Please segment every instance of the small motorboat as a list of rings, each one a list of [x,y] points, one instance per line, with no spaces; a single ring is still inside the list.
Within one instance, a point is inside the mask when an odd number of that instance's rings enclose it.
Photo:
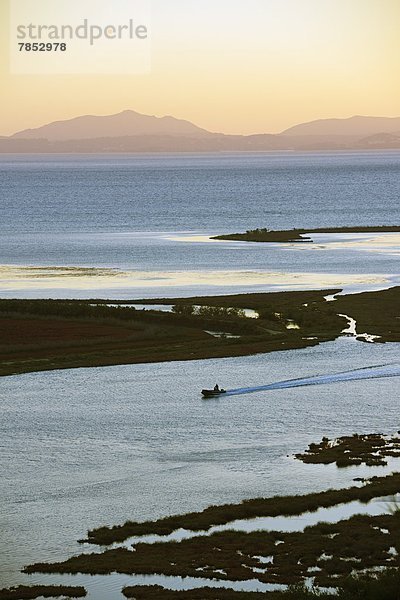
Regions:
[[[201,392],[203,396],[203,397],[207,398],[212,397],[216,397],[227,392],[226,391],[225,389],[217,389],[219,390],[211,389],[203,389]]]

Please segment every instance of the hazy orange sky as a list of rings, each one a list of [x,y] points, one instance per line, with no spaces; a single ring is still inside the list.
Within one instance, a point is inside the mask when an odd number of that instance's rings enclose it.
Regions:
[[[299,122],[328,117],[347,117],[357,114],[380,116],[400,116],[400,0],[152,0],[152,20],[150,32],[152,43],[152,68],[148,75],[14,75],[9,72],[9,33],[8,0],[0,0],[1,20],[1,54],[0,73],[1,95],[0,135],[7,135],[21,129],[83,114],[112,114],[128,108],[157,116],[168,114],[189,120],[209,130],[233,133],[277,132]]]

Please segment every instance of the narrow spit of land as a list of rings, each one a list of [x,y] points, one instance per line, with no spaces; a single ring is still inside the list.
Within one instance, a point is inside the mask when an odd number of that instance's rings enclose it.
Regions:
[[[239,233],[226,234],[212,237],[211,239],[220,240],[231,240],[253,242],[281,242],[285,243],[300,242],[308,242],[312,243],[312,239],[305,234],[320,233],[393,233],[400,232],[400,226],[355,226],[353,227],[337,227],[315,228],[306,229],[302,228],[294,228],[290,230],[271,230],[267,228],[260,228]]]
[[[318,598],[328,600],[378,600],[394,600],[398,598],[398,591],[400,587],[400,574],[396,569],[386,568],[374,574],[358,576],[350,575],[340,581],[334,593],[317,589],[311,589],[304,585],[289,586],[288,590],[265,592],[234,591],[230,589],[208,587],[188,590],[170,590],[157,585],[131,586],[124,588],[122,592],[125,597],[137,600],[263,600],[312,600]]]
[[[79,541],[99,545],[107,545],[124,542],[127,538],[148,535],[168,535],[181,528],[193,531],[207,531],[212,527],[226,524],[239,519],[252,519],[258,517],[297,516],[305,512],[315,511],[322,507],[326,508],[354,501],[368,502],[375,497],[394,495],[400,491],[400,472],[391,475],[382,477],[372,477],[363,487],[355,486],[346,489],[330,490],[302,495],[280,496],[244,500],[240,503],[211,506],[201,511],[169,516],[152,521],[139,522],[129,521],[123,524],[110,527],[106,526],[88,531],[88,539]]]
[[[58,563],[38,563],[26,567],[23,572],[58,573],[108,574],[114,572],[126,574],[157,574],[172,576],[205,578],[222,581],[236,581],[257,580],[264,583],[301,584],[311,576],[319,587],[338,587],[344,579],[352,573],[361,573],[368,569],[391,567],[400,568],[399,542],[400,526],[400,512],[394,512],[375,516],[359,515],[333,523],[320,523],[307,527],[302,531],[287,532],[275,530],[249,532],[230,530],[200,535],[178,541],[162,541],[151,543],[136,543],[134,548],[122,547],[107,549],[102,552],[78,555]],[[400,490],[400,473],[384,477],[374,477],[364,486],[305,495],[248,500],[236,505],[211,507],[205,511],[164,519],[164,527],[153,528],[151,522],[140,524],[126,524],[120,528],[105,528],[90,533],[89,539],[92,543],[96,538],[104,543],[130,535],[153,531],[166,532],[177,528],[206,529],[215,523],[230,522],[237,518],[253,518],[257,516],[293,514],[355,500],[367,501],[377,496],[397,494]],[[160,526],[163,520],[153,522]]]
[[[400,586],[400,574],[395,568],[386,568],[376,573],[358,576],[350,575],[340,581],[335,593],[325,592],[299,584],[290,586],[285,590],[262,592],[238,591],[222,587],[205,587],[183,590],[172,590],[159,585],[144,585],[128,586],[122,589],[122,593],[125,597],[137,600],[273,600],[312,600],[316,598],[330,600],[359,600],[363,598],[367,600],[392,600],[398,597],[398,590]],[[32,586],[32,592],[29,596],[29,586],[20,586],[19,588],[0,591],[2,600],[23,600],[39,597],[34,595],[37,586]],[[23,595],[17,595],[20,589]],[[46,588],[51,586],[41,586]]]
[[[235,295],[124,301],[112,300],[0,300],[0,376],[55,369],[239,356],[301,348],[336,339],[347,325],[342,313],[357,319],[357,331],[376,334],[378,343],[400,341],[400,322],[398,311],[400,303],[400,286],[386,290],[341,296],[334,302],[326,302],[325,296],[339,293],[341,289],[240,294]],[[126,304],[173,304],[175,311],[137,310]],[[247,318],[243,309],[255,310],[259,318]]]
[[[86,589],[80,586],[74,586],[54,585],[48,586],[44,585],[30,586],[21,585],[16,587],[4,589],[0,589],[0,600],[33,600],[39,598],[80,598],[86,596]]]

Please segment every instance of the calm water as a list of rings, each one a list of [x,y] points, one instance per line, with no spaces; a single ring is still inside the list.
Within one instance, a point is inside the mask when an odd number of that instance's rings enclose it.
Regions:
[[[0,156],[1,233],[22,238],[22,234],[60,234],[147,231],[205,230],[228,231],[265,225],[273,228],[370,224],[389,224],[398,219],[398,192],[400,184],[400,151],[383,152],[229,154],[199,155],[56,156]],[[36,246],[34,256],[41,256],[40,251]]]
[[[316,236],[318,244],[289,246],[225,243],[204,243],[204,236],[262,226],[277,228],[393,224],[399,223],[400,152],[295,153],[141,156],[68,156],[0,157],[0,265],[78,266],[115,268],[129,271],[132,281],[91,277],[89,282],[78,276],[58,280],[53,273],[46,279],[0,276],[1,296],[115,297],[126,298],[200,294],[242,291],[292,288],[327,287],[358,284],[353,281],[321,281],[321,274],[389,276],[398,275],[399,242],[394,251],[369,252],[368,245],[356,245],[363,236],[337,237]],[[282,280],[282,273],[307,273],[311,275],[296,282]],[[181,273],[190,271],[190,283],[182,281]],[[197,278],[202,273],[209,274],[206,282]],[[259,275],[249,281],[249,273]]]
[[[203,385],[217,380],[226,387],[249,386],[310,375],[332,373],[371,365],[399,363],[399,344],[365,344],[350,338],[342,338],[335,342],[297,351],[230,359],[125,366],[31,374],[3,379],[1,383],[2,424],[1,449],[3,468],[0,521],[7,552],[2,555],[1,577],[6,584],[22,580],[17,571],[24,564],[34,561],[59,559],[82,550],[76,542],[90,527],[199,509],[213,503],[230,502],[261,495],[305,492],[335,486],[349,485],[360,472],[356,467],[338,470],[335,466],[304,465],[287,456],[328,434],[333,436],[356,432],[394,432],[400,429],[398,406],[399,377],[265,391],[208,401],[202,400],[199,391]],[[383,472],[377,467],[367,471],[372,474]]]
[[[367,344],[344,338],[322,346],[272,355],[178,363],[163,363],[31,374],[0,380],[0,399],[2,415],[0,443],[1,460],[0,529],[5,552],[1,552],[0,586],[27,581],[18,571],[24,564],[41,560],[60,560],[83,549],[76,542],[90,527],[199,509],[213,503],[231,502],[260,495],[304,492],[347,485],[361,472],[355,468],[337,470],[334,466],[304,465],[287,457],[326,435],[379,431],[391,433],[400,429],[398,407],[399,377],[338,382],[308,387],[262,391],[209,401],[200,399],[199,389],[216,381],[229,388],[254,387],[278,381],[400,362],[399,344]],[[271,278],[254,283],[254,273],[280,274],[289,288],[318,287],[323,274],[332,274],[338,282],[346,274],[349,288],[384,287],[398,280],[399,242],[394,236],[388,244],[369,236],[316,236],[316,245],[291,247],[229,243],[216,245],[195,237],[262,226],[275,227],[397,224],[400,181],[400,152],[350,153],[173,156],[73,157],[0,157],[0,265],[19,265],[104,267],[149,273],[144,284],[111,288],[107,278],[90,287],[81,273],[63,285],[46,280],[43,288],[25,274],[0,276],[0,296],[90,296],[131,297],[213,292],[280,288],[282,281]],[[120,598],[121,579],[92,579],[93,600]],[[223,269],[218,288],[208,278],[199,286],[182,282],[182,272],[189,271],[198,276]],[[170,273],[173,286],[168,288],[156,279]],[[368,277],[368,283],[354,283],[359,275]],[[384,473],[378,466],[367,473]],[[309,279],[295,279],[304,272]]]

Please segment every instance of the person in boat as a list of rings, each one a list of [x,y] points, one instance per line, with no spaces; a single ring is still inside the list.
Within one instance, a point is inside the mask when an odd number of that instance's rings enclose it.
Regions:
[[[215,384],[214,389],[215,392],[219,392],[220,390],[219,385],[217,384]]]

